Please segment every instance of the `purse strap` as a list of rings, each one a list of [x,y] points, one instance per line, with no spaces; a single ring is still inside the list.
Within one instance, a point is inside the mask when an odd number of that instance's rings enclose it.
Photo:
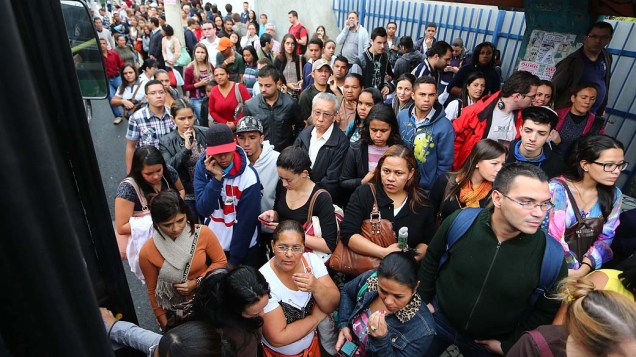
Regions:
[[[552,357],[554,356],[552,352],[549,347],[549,345],[544,336],[537,330],[532,330],[527,332],[529,334],[536,344],[539,350],[540,356],[545,357]]]
[[[141,84],[139,80],[137,82],[137,87],[134,92],[132,96],[132,101],[136,101],[136,99],[135,99],[138,92],[141,87]]]
[[[368,184],[370,188],[373,196],[374,204],[373,202],[373,207],[371,212],[371,216],[378,216],[381,220],[381,216],[378,207],[376,195],[376,190],[375,185],[371,183],[367,183],[367,186]]]
[[[328,194],[329,194],[327,190],[323,189],[319,189],[312,195],[308,209],[308,214],[306,222],[309,224],[312,220],[313,214],[313,209],[318,196],[322,193],[324,192]]]
[[[203,226],[199,224],[195,230],[195,232],[190,252],[190,257],[191,255],[190,261],[186,264],[182,278],[184,282],[187,281],[187,277],[189,276],[189,272],[193,262],[195,250],[198,242],[200,233],[202,227]]]
[[[240,93],[239,83],[235,83],[234,89],[235,95],[237,100],[240,105],[243,105],[243,101],[242,97]]]
[[[569,188],[568,184],[563,180],[559,179],[555,179],[556,182],[563,186],[566,192],[571,204],[575,214],[576,220],[577,218],[577,223],[580,223],[584,221],[584,219],[581,214],[575,199],[572,193]]]
[[[147,201],[145,196],[138,185],[134,179],[130,177],[126,177],[123,181],[129,183],[134,189],[137,195],[139,200],[142,207],[142,212],[148,210],[148,206]]]

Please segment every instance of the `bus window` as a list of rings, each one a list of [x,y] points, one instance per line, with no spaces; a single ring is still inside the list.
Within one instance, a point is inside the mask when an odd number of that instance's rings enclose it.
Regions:
[[[70,0],[60,0],[70,46],[82,95],[86,99],[103,99],[107,97],[108,93],[108,88],[105,71],[99,47],[99,44],[88,9],[83,2]]]

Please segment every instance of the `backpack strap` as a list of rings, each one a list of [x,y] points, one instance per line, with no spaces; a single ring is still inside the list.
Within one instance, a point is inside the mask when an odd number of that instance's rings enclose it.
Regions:
[[[447,233],[447,242],[445,251],[440,258],[438,266],[440,269],[445,264],[449,257],[449,252],[451,248],[469,229],[483,209],[481,208],[463,208],[453,221]]]
[[[553,357],[554,355],[550,349],[548,343],[545,338],[539,331],[535,329],[536,330],[527,331],[527,332],[535,343],[536,344],[539,351],[539,355],[542,357]]]
[[[550,291],[556,282],[558,278],[564,256],[563,248],[559,242],[549,234],[544,232],[544,235],[546,242],[541,268],[539,282],[537,287],[530,296],[529,309],[533,307],[540,296],[544,295]]]

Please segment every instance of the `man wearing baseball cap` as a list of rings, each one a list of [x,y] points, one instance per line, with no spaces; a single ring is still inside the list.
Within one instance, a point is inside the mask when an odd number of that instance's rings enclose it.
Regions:
[[[242,264],[258,268],[266,261],[257,243],[258,239],[258,216],[260,212],[261,186],[256,170],[251,166],[244,150],[236,145],[232,131],[226,124],[213,124],[206,132],[205,136],[207,144],[206,153],[195,165],[194,179],[194,187],[197,211],[206,218],[206,223],[215,234],[228,259],[228,264],[231,268]]]
[[[300,95],[298,107],[299,107],[300,117],[304,120],[310,119],[313,98],[319,93],[324,92],[329,93],[333,93],[327,83],[329,78],[333,72],[327,60],[321,58],[313,62],[312,69],[312,75],[314,80],[313,84],[305,89]]]
[[[269,141],[264,140],[263,126],[258,118],[251,116],[245,116],[238,121],[236,125],[236,132],[238,145],[244,150],[251,164],[257,172],[263,189],[263,194],[261,200],[261,213],[267,210],[273,209],[275,196],[276,186],[279,180],[276,164],[279,154],[270,143]]]
[[[521,162],[537,166],[543,170],[550,178],[554,177],[560,174],[562,166],[558,155],[554,155],[550,141],[551,135],[558,121],[557,113],[549,107],[536,107],[530,106],[521,111],[522,124],[519,128],[520,138],[511,142],[506,160],[506,164],[514,162]]]
[[[216,55],[216,62],[219,66],[223,66],[227,68],[230,80],[237,83],[242,82],[243,75],[245,71],[245,64],[241,55],[234,50],[233,45],[229,38],[225,37],[221,37],[217,46],[218,53]]]

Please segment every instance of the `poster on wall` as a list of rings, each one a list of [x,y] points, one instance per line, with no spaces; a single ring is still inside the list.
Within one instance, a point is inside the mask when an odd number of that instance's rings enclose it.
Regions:
[[[542,79],[550,80],[555,71],[555,67],[558,62],[580,47],[580,43],[576,43],[576,35],[570,34],[556,33],[539,30],[533,30],[529,42],[524,58],[519,62],[518,70],[523,70],[528,71],[536,75]]]

